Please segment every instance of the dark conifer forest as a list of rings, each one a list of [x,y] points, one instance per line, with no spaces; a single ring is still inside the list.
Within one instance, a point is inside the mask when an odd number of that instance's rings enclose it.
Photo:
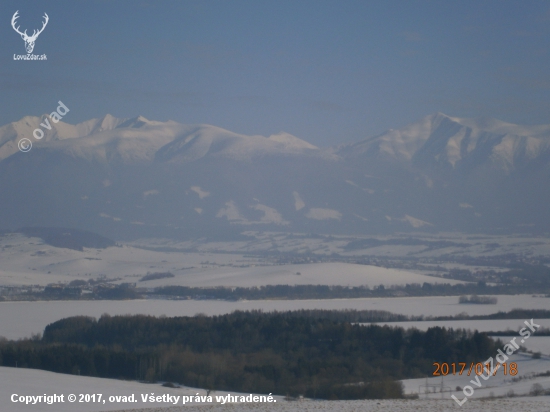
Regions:
[[[35,368],[64,373],[155,382],[164,381],[208,389],[287,395],[329,399],[394,398],[403,397],[400,379],[429,376],[433,371],[433,362],[458,362],[483,361],[496,353],[497,344],[484,334],[435,327],[424,332],[413,329],[407,330],[374,325],[364,326],[327,317],[325,311],[295,313],[234,312],[228,315],[209,317],[199,315],[192,317],[159,318],[148,316],[103,316],[99,319],[87,317],[75,317],[63,319],[47,326],[42,337],[25,340],[0,342],[0,365]]]

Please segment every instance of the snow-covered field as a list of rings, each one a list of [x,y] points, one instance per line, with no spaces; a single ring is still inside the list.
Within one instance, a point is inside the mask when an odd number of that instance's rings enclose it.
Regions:
[[[314,263],[310,264],[281,265],[241,268],[193,269],[177,274],[176,277],[140,282],[140,286],[151,287],[170,285],[193,286],[197,287],[218,286],[249,287],[268,285],[329,285],[362,286],[366,285],[372,288],[381,285],[385,286],[410,284],[414,283],[421,284],[425,282],[432,283],[446,283],[455,284],[463,282],[418,274],[403,270],[390,269],[374,266],[343,263]]]
[[[407,322],[382,322],[378,324],[385,324],[392,326],[407,328],[411,328],[413,327],[424,331],[432,327],[437,326],[458,329],[466,329],[477,330],[481,332],[498,331],[504,331],[509,330],[516,334],[521,328],[525,327],[524,319],[500,319],[496,320],[470,320],[448,321],[429,321]],[[544,328],[550,328],[550,319],[534,319],[534,323],[540,325]]]
[[[510,412],[515,411],[548,412],[550,399],[538,398],[521,398],[501,399],[467,402],[459,408],[453,400],[416,400],[412,401],[392,400],[377,401],[373,400],[353,401],[312,401],[279,403],[275,404],[215,406],[201,406],[179,407],[167,409],[147,409],[139,412],[202,412],[222,410],[236,411],[250,411],[269,412],[273,411],[290,412],[302,411],[331,412],[337,410],[341,412],[416,412],[420,411],[431,412],[454,412],[458,410],[466,412]]]
[[[495,375],[486,380],[479,378],[481,388],[470,381],[476,379],[475,372],[468,376],[468,366],[461,376],[458,372],[452,376],[452,371],[446,376],[433,377],[426,379],[412,379],[403,381],[405,393],[417,393],[422,398],[429,398],[436,399],[442,397],[441,384],[447,392],[442,393],[444,398],[449,398],[454,394],[460,401],[465,397],[461,389],[465,386],[472,386],[475,393],[468,399],[495,396],[506,396],[511,389],[515,395],[528,395],[533,385],[537,383],[541,384],[544,389],[550,389],[550,376],[535,377],[535,375],[550,372],[550,357],[544,356],[540,359],[534,359],[530,356],[525,354],[514,354],[507,360],[508,364],[516,361],[518,373],[515,377],[509,374],[504,375],[503,368],[499,369]],[[426,385],[431,385],[427,390],[432,393],[426,393]],[[550,397],[547,397],[549,409],[550,409]],[[456,391],[457,387],[461,387],[460,391]]]
[[[45,285],[50,283],[67,282],[77,279],[87,280],[104,274],[108,279],[119,278],[125,282],[136,282],[148,272],[163,272],[170,271],[175,274],[184,273],[191,268],[205,269],[210,268],[218,268],[222,266],[258,265],[258,258],[245,258],[240,254],[174,253],[151,251],[127,246],[102,249],[86,249],[82,251],[53,247],[44,243],[40,238],[29,238],[18,234],[0,235],[0,255],[2,263],[0,267],[0,285]]]
[[[428,256],[444,253],[459,254],[465,251],[478,256],[521,250],[544,254],[550,250],[548,240],[536,238],[507,238],[498,240],[500,246],[490,250],[483,244],[496,241],[493,237],[450,236],[447,240],[471,244],[443,249],[424,249],[420,246],[383,246],[362,250],[349,251],[344,248],[352,238],[335,237],[306,240],[279,234],[257,234],[252,242],[223,242],[205,245],[180,244],[181,252],[150,251],[130,245],[102,250],[88,249],[82,252],[48,246],[39,239],[31,239],[18,235],[0,236],[0,285],[31,285],[93,278],[104,275],[119,282],[136,282],[148,272],[172,272],[176,277],[137,283],[146,287],[167,285],[206,286],[255,286],[271,284],[316,284],[385,286],[409,283],[438,282],[443,280],[408,271],[342,263],[319,263],[295,265],[268,265],[262,259],[244,255],[252,251],[279,250],[331,253],[395,256],[413,253]],[[515,296],[499,296],[497,305],[464,305],[458,303],[458,297],[422,297],[343,299],[320,300],[202,301],[183,300],[75,301],[0,302],[0,335],[10,339],[18,339],[42,332],[47,324],[68,316],[81,315],[98,317],[105,313],[112,315],[141,314],[174,316],[217,315],[239,310],[281,311],[303,309],[337,309],[384,310],[399,314],[433,316],[457,315],[464,312],[470,315],[483,315],[520,308],[531,309],[549,309],[550,299],[540,296],[519,295]],[[192,388],[171,389],[134,382],[55,374],[43,371],[0,367],[0,410],[41,412],[130,410],[203,411],[214,409],[274,411],[380,411],[455,411],[458,407],[447,392],[426,394],[419,386],[427,384],[425,379],[403,381],[407,393],[421,392],[421,397],[435,398],[403,401],[344,401],[338,402],[316,401],[288,402],[279,397],[277,404],[214,405],[169,407],[165,405],[111,403],[101,404],[83,403],[27,406],[10,402],[11,394],[34,395],[60,393],[102,393],[107,400],[110,395],[125,395],[147,393],[181,395],[191,395],[198,392]],[[531,378],[533,374],[550,371],[550,337],[533,336],[523,344],[529,350],[543,352],[542,358],[537,360],[525,355],[514,355],[522,380],[515,382],[499,373],[487,382],[487,388],[477,389],[473,397],[504,396],[512,389],[516,395],[528,393],[534,383],[539,383],[546,389],[550,389],[550,377]],[[535,412],[550,411],[550,397],[527,398],[521,397],[482,401],[472,398],[459,409],[465,411],[502,411],[527,410]],[[425,329],[435,325],[491,331],[511,329],[517,333],[523,320],[485,320],[480,321],[406,322],[390,325]],[[470,376],[449,376],[443,377],[443,386],[452,390],[469,384]],[[427,379],[430,385],[441,385],[440,376]],[[539,324],[550,328],[550,320],[534,320]],[[160,243],[156,247],[171,247],[175,245]],[[443,238],[427,236],[429,242]],[[461,392],[453,392],[462,400]],[[182,251],[195,248],[196,252]]]
[[[147,287],[172,284],[190,286],[254,286],[270,284],[314,284],[386,286],[428,282],[435,283],[442,282],[455,284],[460,282],[425,275],[435,272],[427,270],[397,270],[371,266],[340,263],[322,263],[291,265],[276,265],[258,255],[252,256],[248,253],[279,252],[326,254],[338,253],[344,256],[427,257],[443,257],[442,261],[431,266],[477,270],[482,269],[503,270],[498,268],[466,266],[455,261],[455,256],[492,256],[501,254],[520,253],[536,256],[550,256],[550,239],[542,237],[516,237],[474,236],[461,234],[415,235],[416,243],[410,246],[410,235],[404,236],[375,237],[378,246],[355,249],[347,244],[361,245],[361,238],[348,236],[325,236],[309,237],[297,234],[248,232],[249,241],[217,242],[189,241],[181,242],[162,239],[143,239],[124,246],[104,249],[86,249],[82,252],[49,246],[37,238],[29,238],[20,234],[0,234],[0,285],[43,285],[80,279],[86,280],[103,275],[110,279],[118,278],[120,282],[136,282],[148,272],[172,272],[176,277],[138,283]]]
[[[550,336],[540,336],[532,335],[522,344],[526,349],[534,353],[539,352],[546,355],[550,355]],[[499,337],[503,340],[507,340],[507,337]]]
[[[167,403],[158,404],[144,403],[141,399],[141,394],[147,394],[179,396],[206,395],[204,390],[184,387],[175,389],[165,388],[157,384],[145,384],[133,381],[124,381],[59,374],[38,370],[0,367],[0,401],[4,412],[81,412],[104,411],[176,412],[224,410],[239,411],[325,411],[358,412],[362,411],[383,412],[411,412],[416,411],[443,412],[460,410],[470,412],[501,412],[516,411],[547,412],[550,407],[550,397],[523,397],[488,400],[475,399],[477,395],[488,397],[491,391],[496,397],[501,392],[506,392],[513,389],[516,394],[528,393],[533,383],[541,383],[545,388],[550,387],[549,377],[522,381],[515,383],[505,381],[495,376],[493,381],[487,381],[494,387],[484,390],[478,389],[472,398],[459,407],[450,397],[450,393],[444,393],[442,398],[440,393],[429,395],[436,399],[423,399],[426,395],[417,400],[376,400],[354,401],[317,401],[307,400],[290,403],[279,396],[275,397],[276,403],[237,404],[229,405],[205,404],[200,405],[192,404],[181,405],[171,406]],[[50,405],[44,404],[28,405],[10,402],[13,394],[35,396],[42,395],[63,394],[65,402]],[[78,402],[80,394],[101,394],[106,403],[94,403]],[[131,404],[119,402],[109,402],[109,396],[127,396],[135,394],[136,402]],[[418,392],[418,385],[426,380],[405,380],[405,388],[411,392]],[[450,384],[464,386],[470,378],[462,376],[453,381],[445,381],[445,385]],[[77,402],[71,404],[67,401],[69,393],[77,395]],[[536,367],[519,363],[520,371]],[[216,395],[226,395],[228,392],[212,392],[213,402]],[[438,383],[437,377],[429,380]]]
[[[178,388],[169,388],[163,387],[159,384],[147,384],[134,381],[128,381],[61,374],[45,371],[32,369],[0,367],[0,396],[1,410],[8,412],[68,412],[109,411],[125,409],[146,408],[160,405],[156,403],[142,402],[141,394],[160,396],[164,394],[174,396],[206,396],[206,390],[186,387]],[[11,394],[35,396],[47,394],[64,394],[65,403],[27,405],[20,403],[11,402]],[[102,402],[80,402],[79,394],[102,394]],[[119,401],[109,402],[109,396],[129,396],[133,393],[137,401],[131,404]],[[243,395],[235,392],[214,392],[210,394],[215,402],[215,395]],[[76,402],[70,403],[67,399],[70,394],[78,395]],[[275,400],[279,403],[283,401],[283,397],[275,396]],[[165,407],[170,406],[170,402],[160,403]],[[179,401],[182,404],[181,397]]]
[[[550,256],[550,239],[546,236],[523,236],[475,235],[460,233],[439,233],[435,234],[419,233],[409,233],[384,236],[349,236],[343,235],[317,236],[295,233],[267,232],[248,231],[243,233],[251,238],[247,240],[215,242],[189,241],[180,242],[167,239],[143,239],[132,242],[134,246],[159,247],[170,247],[181,250],[192,249],[203,252],[225,252],[236,253],[269,252],[314,253],[322,256],[336,253],[347,256],[440,257],[471,256],[497,256],[512,253],[533,256]],[[363,239],[374,239],[386,244],[373,244],[368,247],[347,246],[351,243]],[[411,237],[419,241],[414,244],[410,242]],[[460,267],[454,263],[449,267]]]
[[[48,324],[65,317],[80,315],[98,317],[105,313],[112,315],[137,314],[176,316],[193,316],[199,313],[214,315],[230,313],[236,310],[245,310],[284,311],[302,309],[337,309],[384,310],[399,314],[432,316],[455,315],[465,311],[471,315],[478,315],[494,313],[501,311],[508,311],[514,308],[539,309],[547,309],[550,302],[548,298],[526,295],[498,296],[498,305],[460,305],[457,297],[422,297],[310,300],[267,300],[231,302],[227,301],[191,300],[172,301],[168,300],[89,301],[48,301],[26,302],[0,302],[0,335],[10,339],[26,338],[35,333],[41,333]],[[496,321],[482,321],[491,323]]]
[[[86,249],[82,251],[51,247],[37,238],[28,238],[21,235],[14,234],[0,236],[0,254],[2,261],[0,269],[0,285],[46,285],[50,283],[67,282],[78,279],[87,280],[104,275],[109,279],[118,279],[118,283],[128,282],[132,283],[136,282],[143,287],[152,287],[168,285],[177,285],[198,287],[207,286],[225,286],[246,287],[283,284],[294,285],[312,284],[354,286],[367,285],[371,287],[379,286],[402,285],[409,283],[446,283],[455,284],[463,282],[424,275],[405,270],[389,269],[373,266],[342,263],[319,263],[292,265],[279,265],[269,264],[255,257],[245,257],[241,254],[215,253],[195,253],[152,251],[130,246],[112,247],[105,249]],[[172,272],[176,277],[142,282],[137,282],[149,272]]]

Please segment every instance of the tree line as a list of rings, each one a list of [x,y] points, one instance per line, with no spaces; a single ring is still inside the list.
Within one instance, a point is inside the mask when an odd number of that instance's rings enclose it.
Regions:
[[[139,293],[153,297],[160,297],[186,299],[250,300],[273,299],[340,299],[376,297],[429,296],[493,295],[512,295],[522,293],[550,293],[550,286],[538,285],[499,284],[495,285],[488,285],[484,282],[456,284],[436,284],[432,283],[397,285],[387,287],[380,285],[373,288],[366,286],[358,286],[352,287],[336,285],[270,285],[255,287],[203,287],[169,286],[158,287],[151,291],[138,291]]]
[[[207,287],[165,286],[151,289],[140,287],[127,283],[117,284],[105,279],[91,289],[89,285],[48,285],[42,292],[26,291],[5,296],[0,296],[0,301],[5,300],[100,300],[104,299],[119,300],[150,298],[181,299],[214,300],[227,300],[231,301],[244,300],[285,299],[341,299],[379,297],[430,296],[498,295],[513,295],[518,294],[543,293],[550,294],[550,284],[524,282],[488,285],[483,281],[455,285],[427,283],[419,284],[394,285],[387,287],[380,285],[372,288],[368,286],[358,286],[352,287],[336,285],[268,285],[256,287]],[[166,272],[145,275],[140,281],[173,277],[173,273]],[[82,293],[84,289],[90,293]]]

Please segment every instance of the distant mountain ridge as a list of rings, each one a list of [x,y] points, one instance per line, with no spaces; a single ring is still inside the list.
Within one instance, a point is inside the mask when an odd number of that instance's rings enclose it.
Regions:
[[[115,239],[145,236],[222,236],[248,229],[335,233],[364,233],[415,230],[503,231],[550,230],[547,206],[550,196],[550,125],[520,126],[489,118],[463,119],[435,113],[400,129],[388,131],[352,144],[323,149],[283,132],[266,137],[241,135],[212,125],[151,121],[142,116],[128,119],[118,119],[110,115],[73,125],[61,121],[48,130],[41,142],[33,139],[32,132],[44,118],[28,116],[0,128],[0,229],[30,226],[71,227],[94,231]],[[19,153],[16,142],[25,136],[34,142],[30,153]]]
[[[464,164],[491,162],[494,166],[510,172],[516,166],[541,158],[546,159],[550,152],[550,125],[528,126],[517,125],[490,118],[471,119],[451,117],[441,113],[435,113],[401,129],[388,131],[355,143],[324,150],[296,137],[284,132],[267,137],[240,135],[215,126],[205,125],[184,125],[172,121],[164,122],[151,121],[141,116],[121,120],[110,115],[73,125],[61,121],[45,132],[45,137],[40,141],[33,140],[32,133],[47,116],[36,117],[28,116],[0,128],[0,160],[17,153],[17,141],[25,137],[31,139],[39,148],[48,147],[91,160],[125,159],[126,160],[194,161],[206,156],[214,156],[245,160],[255,156],[292,154],[321,156],[330,158],[355,159],[360,158],[389,160],[422,166],[429,163],[454,169],[460,168]]]
[[[463,165],[479,164],[490,161],[495,167],[510,171],[520,164],[540,158],[546,159],[550,152],[550,125],[532,126],[520,126],[489,118],[467,119],[451,117],[437,112],[399,130],[391,130],[379,135],[353,144],[340,147],[336,153],[344,157],[386,158],[423,166],[430,163],[441,166],[449,166],[454,169],[459,168]]]
[[[107,115],[99,119],[93,119],[74,125],[59,121],[58,123],[50,122],[51,126],[51,130],[43,129],[44,133],[44,138],[40,140],[44,142],[49,142],[71,138],[88,136],[108,130],[112,130],[127,121],[127,119],[118,119],[110,115]],[[33,136],[33,130],[40,128],[40,123],[43,123],[45,119],[49,120],[49,116],[45,114],[39,117],[33,116],[27,116],[15,122],[0,127],[0,161],[18,152],[17,145],[17,141],[22,138],[27,138],[35,142],[36,140]]]
[[[205,156],[218,156],[242,160],[256,156],[286,154],[310,154],[319,153],[321,149],[283,131],[268,137],[240,135],[212,125],[184,125],[172,121],[164,122],[151,121],[141,116],[129,119],[118,119],[110,115],[97,119],[92,119],[73,126],[61,121],[52,125],[52,130],[46,130],[44,138],[37,142],[31,135],[47,115],[38,117],[27,116],[18,121],[0,128],[0,160],[17,153],[17,140],[28,137],[38,149],[49,148],[89,160],[102,161],[122,160],[128,162],[158,159],[176,161],[190,161],[197,160]]]

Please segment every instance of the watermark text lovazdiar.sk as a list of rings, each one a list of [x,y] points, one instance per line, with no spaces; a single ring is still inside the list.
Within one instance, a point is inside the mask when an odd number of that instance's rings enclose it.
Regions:
[[[476,375],[474,379],[469,382],[473,385],[479,388],[482,386],[482,381],[480,381],[479,377],[486,381],[499,369],[501,365],[507,361],[512,354],[517,351],[520,347],[516,342],[517,337],[513,337],[503,348],[506,353],[505,353],[500,349],[497,350],[498,354],[494,357],[497,362],[495,366],[493,357],[490,357],[487,361],[483,362],[487,367],[487,375],[482,374]],[[540,327],[540,325],[535,324],[533,318],[529,321],[524,321],[525,327],[520,330],[519,334],[522,338],[520,343],[524,343],[526,339]],[[454,395],[450,395],[457,403],[461,407],[475,392],[473,386],[468,385],[463,388],[464,399],[460,400]]]

